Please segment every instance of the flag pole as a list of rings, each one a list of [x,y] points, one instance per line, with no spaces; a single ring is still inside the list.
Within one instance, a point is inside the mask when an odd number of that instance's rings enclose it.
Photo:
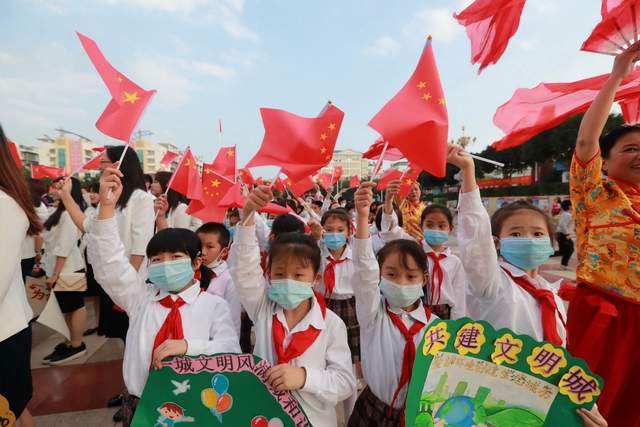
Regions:
[[[178,171],[182,164],[188,150],[190,150],[190,146],[187,146],[183,153],[183,154],[176,168],[173,172],[167,185],[165,192],[162,194],[167,195],[171,185],[173,183],[175,176],[176,172]],[[154,224],[157,219],[159,212],[160,211],[156,211],[155,213],[154,220]]]
[[[388,146],[388,141],[385,140],[385,142],[379,158],[374,168],[374,170],[372,175],[370,181],[374,181],[375,178],[377,178],[379,173],[382,168],[382,166],[384,159]]]
[[[487,163],[495,165],[500,167],[504,167],[506,165],[503,163],[499,162],[489,159],[479,156],[469,153],[464,152],[464,154],[465,154],[474,159]]]
[[[269,188],[271,188],[276,180],[282,172],[282,168],[280,168],[272,180],[269,186]],[[246,226],[249,218],[251,217],[249,216],[245,218],[244,218],[241,225],[244,226]],[[285,184],[285,188],[286,190],[286,186]],[[254,213],[255,215],[255,210]]]
[[[125,155],[128,149],[131,142],[131,137],[127,143],[126,143],[121,155],[118,161],[118,164],[116,169],[119,171]],[[107,193],[107,200],[110,200],[112,195],[112,189],[110,188]]]

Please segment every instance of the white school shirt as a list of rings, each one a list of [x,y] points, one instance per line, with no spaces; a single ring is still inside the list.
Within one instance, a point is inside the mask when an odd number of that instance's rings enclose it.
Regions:
[[[328,308],[324,320],[320,308],[313,297],[311,309],[295,327],[289,331],[282,307],[269,300],[266,293],[266,281],[260,268],[260,258],[254,226],[243,226],[238,223],[235,239],[230,250],[237,262],[231,268],[231,274],[243,305],[254,324],[256,341],[253,353],[275,365],[277,361],[277,355],[274,348],[272,330],[272,319],[275,314],[285,328],[285,347],[289,343],[294,333],[305,330],[310,326],[320,329],[320,333],[314,342],[303,354],[288,363],[292,366],[306,369],[306,380],[302,389],[292,391],[314,427],[337,427],[336,404],[356,393],[356,382],[352,367],[351,354],[348,346],[346,328],[342,320]]]
[[[21,246],[21,259],[27,259],[35,257],[35,240],[33,236],[26,236]],[[41,222],[44,223],[48,217],[51,212],[47,206],[42,202],[39,207],[35,207],[35,211]]]
[[[43,232],[45,251],[43,259],[44,263],[44,268],[47,276],[51,276],[54,274],[56,261],[57,257],[61,257],[66,258],[60,273],[71,273],[85,268],[84,259],[78,246],[78,240],[81,238],[82,234],[72,220],[67,210],[64,210],[61,215],[58,223],[49,230],[44,229]]]
[[[340,260],[346,259],[346,261],[334,266],[335,278],[335,285],[332,293],[328,299],[343,300],[353,297],[353,289],[352,282],[354,275],[354,271],[352,259],[352,249],[348,242],[345,249],[339,259]],[[325,295],[324,278],[324,272],[328,262],[327,258],[332,255],[321,239],[318,243],[321,251],[321,279],[315,289],[324,296]]]
[[[228,303],[232,320],[237,334],[240,335],[241,315],[241,309],[242,309],[239,297],[229,271],[229,268],[226,261],[221,261],[218,266],[213,267],[213,263],[208,266],[216,275],[211,281],[207,290],[208,293],[221,297]]]
[[[405,341],[404,337],[386,312],[386,301],[379,288],[380,274],[378,263],[373,250],[371,239],[353,239],[353,261],[355,269],[354,288],[356,299],[356,313],[360,327],[361,348],[368,350],[362,352],[362,366],[365,380],[374,395],[387,404],[391,405],[394,394],[399,382],[402,369]],[[434,314],[428,321],[423,304],[419,304],[418,308],[410,312],[395,308],[390,310],[399,315],[408,330],[416,320],[421,322],[425,325],[413,338],[417,351],[420,351],[420,344],[425,330],[431,322],[438,318]],[[395,403],[395,408],[402,408],[406,399],[407,385],[399,393]]]
[[[21,273],[21,248],[19,244],[25,237],[29,226],[28,218],[22,209],[12,197],[0,190],[0,234],[0,276],[0,343],[26,328],[33,314],[28,302]]]
[[[482,203],[479,189],[466,193],[460,193],[458,208],[458,239],[460,255],[468,280],[467,309],[469,316],[475,319],[488,321],[495,329],[509,328],[517,333],[529,335],[537,340],[544,340],[539,303],[508,276],[500,266],[506,267],[514,276],[527,276],[525,272],[505,262],[499,262],[491,231],[490,218]],[[566,310],[562,301],[557,294],[557,290],[539,275],[534,279],[528,278],[534,286],[552,291],[558,308],[565,320]],[[556,314],[558,332],[564,343],[566,337],[566,332],[560,316]]]
[[[120,240],[116,220],[111,218],[104,220],[93,220],[88,231],[88,251],[93,262],[94,274],[96,279],[116,304],[124,309],[129,317],[129,328],[127,333],[123,367],[123,376],[128,393],[140,397],[149,374],[154,340],[170,310],[157,302],[169,294],[165,292],[159,292],[154,286],[146,284],[131,265]],[[180,309],[185,340],[187,341],[187,355],[194,356],[202,354],[209,355],[217,353],[240,353],[238,337],[234,329],[228,305],[222,298],[201,291],[197,282],[177,295],[172,295],[173,300],[180,296],[186,303]]]
[[[444,274],[440,293],[440,297],[438,301],[434,301],[434,305],[445,304],[451,306],[451,319],[456,319],[467,316],[466,297],[467,280],[464,268],[461,260],[447,247],[446,249],[437,255],[445,255],[445,257],[439,261]],[[427,255],[429,274],[429,282],[427,286],[429,290],[433,279],[434,267],[434,261]],[[422,248],[426,254],[435,252],[427,242],[422,240]]]
[[[167,218],[166,218],[169,228],[180,228],[191,229],[191,216],[186,213],[187,208],[188,206],[184,203],[178,203],[178,205],[172,210],[167,213]]]
[[[391,241],[399,239],[415,240],[412,236],[407,233],[400,227],[395,222],[391,228],[385,231],[381,231],[374,225],[370,228],[370,233],[372,241],[373,248],[375,253],[379,252],[385,244]],[[383,228],[385,230],[384,225],[384,221],[380,224]]]
[[[120,239],[123,242],[126,256],[135,255],[145,255],[148,242],[154,236],[155,222],[154,197],[145,191],[136,188],[131,195],[126,207],[123,209],[117,209],[116,214]]]
[[[568,236],[573,236],[575,232],[575,224],[571,212],[567,211],[563,211],[560,215],[558,225],[556,231],[564,234]]]

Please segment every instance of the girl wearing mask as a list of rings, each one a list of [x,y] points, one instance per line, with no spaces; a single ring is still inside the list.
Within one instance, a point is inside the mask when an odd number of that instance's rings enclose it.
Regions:
[[[185,229],[166,229],[156,234],[146,247],[146,255],[149,260],[148,277],[153,286],[149,286],[130,263],[119,235],[116,213],[118,200],[122,196],[123,186],[121,180],[122,172],[108,167],[102,174],[100,190],[100,204],[97,217],[89,224],[88,247],[89,258],[93,261],[95,277],[109,295],[129,315],[130,325],[126,342],[123,366],[123,372],[127,393],[123,400],[123,425],[128,426],[131,420],[139,397],[147,380],[150,366],[160,369],[163,358],[171,356],[209,354],[240,351],[227,303],[220,297],[201,291],[198,281],[193,278],[200,265],[201,243],[195,233]]]
[[[232,257],[236,260],[231,269],[232,278],[237,287],[241,301],[255,325],[256,346],[253,352],[274,365],[267,373],[267,380],[276,391],[290,390],[299,401],[313,426],[318,427],[337,427],[336,404],[355,394],[356,389],[345,326],[338,316],[325,306],[324,298],[313,290],[314,284],[320,280],[320,250],[312,237],[298,233],[283,233],[274,240],[270,247],[267,273],[268,283],[259,266],[260,261],[259,248],[255,232],[254,213],[274,198],[269,187],[259,185],[249,196],[243,210],[243,217],[248,219],[246,224],[238,224],[235,239],[231,249]]]
[[[420,344],[426,327],[433,319],[429,310],[422,302],[424,284],[428,277],[426,257],[420,245],[412,239],[401,239],[390,241],[375,256],[368,228],[368,218],[375,183],[364,182],[354,195],[357,213],[356,237],[353,242],[353,254],[355,274],[353,285],[358,303],[356,307],[363,347],[367,349],[362,358],[364,376],[368,385],[360,395],[348,423],[349,427],[372,426],[391,427],[401,425],[407,390],[416,351]]]

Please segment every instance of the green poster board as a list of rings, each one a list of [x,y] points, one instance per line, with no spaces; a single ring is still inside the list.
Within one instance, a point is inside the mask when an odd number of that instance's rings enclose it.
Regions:
[[[163,362],[163,369],[151,371],[135,413],[132,427],[193,427],[197,426],[270,427],[298,427],[311,426],[300,405],[290,392],[276,392],[263,381],[270,364],[256,356],[248,354],[217,354],[210,356],[203,355],[196,357],[180,356]]]
[[[463,318],[456,320],[439,320],[430,324],[417,351],[408,392],[405,414],[406,425],[417,427],[540,427],[544,426],[583,427],[582,421],[576,414],[576,408],[583,407],[589,410],[596,401],[604,381],[591,372],[583,360],[572,357],[565,348],[537,341],[526,335],[519,335],[508,329],[494,330],[490,323]]]

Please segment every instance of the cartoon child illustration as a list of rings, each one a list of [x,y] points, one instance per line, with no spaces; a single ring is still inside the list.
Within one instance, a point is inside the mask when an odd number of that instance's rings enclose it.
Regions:
[[[184,417],[184,409],[175,403],[171,402],[163,403],[158,409],[160,415],[154,427],[174,427],[177,423],[184,422],[193,422],[195,418],[191,417]]]

